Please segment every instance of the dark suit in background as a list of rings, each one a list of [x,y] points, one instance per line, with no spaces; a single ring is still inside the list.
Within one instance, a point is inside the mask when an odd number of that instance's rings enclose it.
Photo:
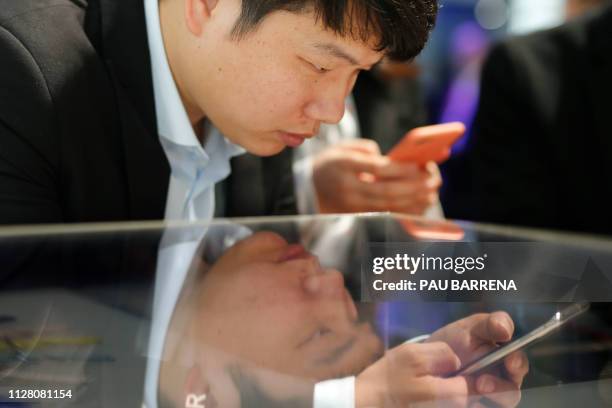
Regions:
[[[475,125],[471,159],[473,167],[474,213],[463,216],[482,221],[597,233],[612,233],[612,64],[612,9],[608,8],[604,13],[567,24],[558,28],[510,40],[494,48],[484,68],[480,104]]]
[[[26,0],[20,1],[0,0],[0,166],[0,224],[17,223],[47,223],[163,219],[169,178],[169,167],[157,133],[150,63],[143,4],[142,0]],[[241,209],[242,216],[294,212],[291,178],[281,177],[291,166],[289,155],[285,154],[273,159],[260,159],[256,168],[261,184],[253,185],[261,199],[232,202],[236,194],[227,196],[227,206]]]

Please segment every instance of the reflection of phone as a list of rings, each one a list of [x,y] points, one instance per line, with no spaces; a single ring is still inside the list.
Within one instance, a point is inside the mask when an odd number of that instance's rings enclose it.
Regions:
[[[423,165],[431,161],[440,163],[446,160],[450,156],[451,146],[465,133],[465,126],[459,122],[448,123],[423,127],[414,129],[406,134],[391,150],[387,155],[390,158],[395,161],[407,161]]]
[[[557,312],[552,318],[542,325],[521,337],[496,349],[482,357],[468,364],[453,375],[472,375],[498,362],[510,354],[525,347],[542,338],[548,335],[569,321],[586,311],[589,307],[589,303],[575,303],[561,311]]]
[[[398,221],[405,231],[414,238],[428,240],[441,240],[458,241],[463,239],[465,235],[464,230],[457,224],[453,222],[445,220],[432,220],[405,218],[400,218]]]

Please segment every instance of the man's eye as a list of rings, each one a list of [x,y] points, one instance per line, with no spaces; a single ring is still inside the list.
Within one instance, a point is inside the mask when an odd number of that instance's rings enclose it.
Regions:
[[[325,73],[330,71],[331,70],[320,65],[310,61],[304,60],[307,63],[318,73]]]
[[[311,61],[310,59],[302,57],[297,57],[305,64],[307,64],[307,66],[316,72],[322,74],[331,71],[331,69]]]
[[[313,63],[314,64],[310,64],[315,68],[315,70],[320,73],[325,73],[330,71],[330,69],[328,69]]]

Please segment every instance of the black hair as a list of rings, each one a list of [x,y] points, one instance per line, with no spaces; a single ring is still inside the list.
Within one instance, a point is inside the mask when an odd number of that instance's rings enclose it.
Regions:
[[[437,0],[242,0],[242,11],[231,34],[234,39],[239,39],[256,29],[266,16],[277,11],[286,11],[296,13],[313,11],[317,20],[322,22],[324,27],[343,37],[349,36],[353,39],[368,43],[372,37],[377,39],[375,49],[384,52],[391,60],[402,61],[411,60],[421,52],[435,23],[438,10]]]

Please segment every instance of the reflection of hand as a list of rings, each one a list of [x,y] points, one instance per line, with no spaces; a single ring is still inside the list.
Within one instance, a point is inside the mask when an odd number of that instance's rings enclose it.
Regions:
[[[396,408],[411,406],[418,403],[436,402],[436,406],[466,406],[468,397],[468,381],[463,377],[441,378],[460,368],[460,360],[450,347],[445,342],[422,344],[404,344],[388,351],[385,356],[361,373],[356,379],[356,407]]]
[[[425,168],[412,164],[394,162],[381,154],[377,144],[370,140],[360,139],[331,146],[316,156],[313,162],[313,180],[321,213],[369,212],[367,211],[390,211],[421,215],[432,204],[438,200],[437,192],[441,184],[441,178],[436,165],[432,163]]]
[[[464,365],[494,349],[497,343],[510,341],[514,331],[514,324],[509,315],[503,312],[496,312],[489,314],[476,314],[450,324],[433,333],[428,341],[438,342],[442,341],[448,344],[461,360]],[[471,384],[475,384],[475,391],[502,406],[516,406],[519,402],[521,397],[520,388],[523,380],[529,369],[529,364],[524,353],[519,351],[507,356],[504,361],[504,367],[482,374],[469,379]]]

